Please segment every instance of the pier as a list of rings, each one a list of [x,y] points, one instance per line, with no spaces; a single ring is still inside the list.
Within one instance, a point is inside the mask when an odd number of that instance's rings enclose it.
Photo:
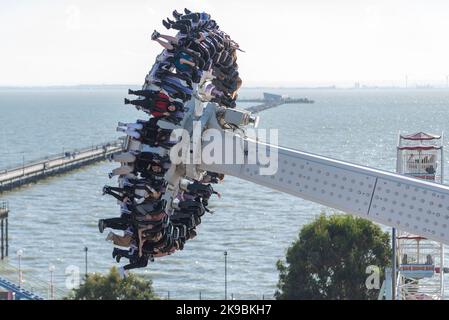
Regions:
[[[63,299],[68,293],[60,288],[56,288],[51,278],[49,280],[31,276],[30,274],[26,274],[26,280],[23,278],[25,273],[22,266],[13,266],[6,260],[4,261],[0,261],[0,302],[2,299],[11,300],[42,300],[47,299],[51,300],[58,299]]]
[[[298,98],[282,97],[284,96],[268,93],[263,93],[264,97],[262,98],[239,99],[238,102],[253,102],[260,103],[259,105],[253,106],[245,109],[248,111],[255,113],[259,112],[285,104],[311,104],[315,102],[307,98]]]
[[[313,104],[315,100],[311,100],[306,98],[294,98],[296,99],[290,98],[282,98],[278,101],[279,100],[272,100],[261,98],[252,98],[250,99],[238,99],[238,102],[262,102],[262,103],[266,102],[270,102],[270,101],[279,103],[284,104],[302,103],[307,104]]]
[[[1,254],[0,259],[0,300],[43,300],[47,293],[49,299],[62,299],[66,294],[63,290],[55,288],[52,281],[48,283],[44,280],[33,277],[27,277],[27,281],[23,281],[23,270],[22,270],[19,256],[19,266],[18,268],[9,264],[8,257],[9,244],[8,243],[8,221],[9,209],[8,202],[4,201],[0,201],[0,250]]]
[[[0,193],[20,186],[31,182],[35,182],[46,177],[59,174],[65,172],[99,161],[105,160],[107,156],[113,154],[121,152],[122,148],[122,139],[86,148],[63,153],[53,156],[37,160],[12,168],[0,170]]]
[[[18,285],[2,277],[0,277],[0,287],[7,291],[7,293],[11,293],[9,300],[44,300],[42,297],[35,293],[29,290],[25,289]]]

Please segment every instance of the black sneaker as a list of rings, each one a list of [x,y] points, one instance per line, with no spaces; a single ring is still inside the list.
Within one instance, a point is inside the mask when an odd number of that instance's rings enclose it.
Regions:
[[[129,99],[125,98],[124,99],[124,104],[130,104],[131,103]]]
[[[128,94],[130,95],[134,94],[134,91],[130,89],[128,89]]]
[[[105,224],[103,219],[100,219],[98,223],[99,232],[102,233],[103,233],[103,232],[105,228]]]
[[[181,18],[182,14],[177,12],[177,10],[174,10],[172,13],[173,17],[177,20],[179,20]]]
[[[112,257],[115,259],[117,263],[119,263],[121,259],[121,256],[118,249],[116,248],[114,248],[112,252]]]
[[[162,23],[166,29],[170,29],[171,28],[171,24],[168,22],[164,20],[162,20]]]
[[[159,38],[160,37],[160,33],[155,30],[154,30],[151,36],[151,40],[155,40]]]

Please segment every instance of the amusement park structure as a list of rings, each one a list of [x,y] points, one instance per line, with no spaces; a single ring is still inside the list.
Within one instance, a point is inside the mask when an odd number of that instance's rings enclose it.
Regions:
[[[125,104],[130,104],[150,115],[149,121],[139,120],[132,124],[119,123],[119,131],[128,132],[123,147],[125,155],[120,167],[114,170],[119,174],[117,190],[124,190],[123,185],[130,185],[128,172],[163,182],[163,191],[158,194],[157,205],[150,204],[154,211],[145,211],[156,226],[143,231],[155,236],[150,229],[159,230],[163,224],[164,244],[143,238],[148,245],[148,255],[116,251],[116,255],[126,256],[135,262],[123,268],[146,267],[148,260],[181,250],[190,236],[189,229],[194,231],[201,219],[194,223],[181,221],[185,215],[201,217],[204,213],[199,201],[194,204],[183,199],[184,193],[208,201],[194,191],[210,187],[211,175],[231,175],[282,192],[308,200],[400,230],[398,239],[398,252],[411,258],[399,266],[399,279],[407,275],[408,261],[412,261],[412,254],[405,253],[404,234],[415,235],[441,243],[449,244],[449,187],[438,183],[442,177],[442,146],[407,147],[401,144],[398,149],[398,173],[389,172],[305,152],[278,146],[276,141],[257,134],[258,117],[250,111],[236,108],[237,92],[242,82],[238,74],[237,51],[242,51],[237,43],[230,39],[206,13],[193,13],[185,9],[185,14],[173,12],[174,20],[169,19],[162,21],[165,26],[179,31],[175,37],[153,32],[152,39],[159,42],[164,48],[145,78],[142,90],[128,92],[141,97],[137,100],[125,99]],[[137,220],[142,208],[122,201],[120,211]],[[144,160],[142,154],[151,154],[152,159],[156,159],[157,174],[149,167],[134,166],[138,161]],[[402,140],[419,141],[434,140],[435,136],[417,133],[417,137],[403,135]],[[99,231],[103,231],[108,222],[102,219],[99,223]],[[177,117],[169,113],[168,105],[173,109],[180,110]],[[405,290],[402,284],[411,282],[401,279],[398,290]],[[421,245],[415,262],[420,263]],[[274,160],[275,169],[268,163],[267,158]],[[148,183],[149,188],[153,184],[140,179],[137,183]],[[437,256],[427,253],[434,262]],[[204,154],[214,155],[206,160]],[[160,180],[162,166],[164,171]]]
[[[145,262],[139,250],[134,250],[132,255],[125,252],[118,260],[126,255],[134,267],[144,267],[149,259],[181,250],[185,241],[191,238],[186,231],[192,222],[172,224],[176,215],[184,214],[180,194],[190,191],[211,174],[229,175],[385,225],[398,230],[394,239],[398,264],[397,277],[395,270],[392,296],[399,299],[441,299],[444,294],[444,244],[449,244],[449,186],[443,185],[443,154],[442,137],[423,133],[399,136],[397,174],[280,146],[254,133],[259,121],[250,111],[235,108],[236,93],[240,85],[236,63],[236,50],[241,50],[226,34],[222,33],[208,14],[185,11],[185,15],[173,11],[174,20],[163,21],[165,27],[179,30],[177,37],[164,36],[155,31],[151,37],[163,44],[164,49],[155,62],[138,94],[130,90],[131,94],[142,96],[136,101],[125,100],[125,104],[133,104],[141,110],[151,115],[148,121],[140,120],[132,124],[118,124],[127,135],[123,140],[121,167],[116,169],[119,177],[117,190],[124,190],[119,201],[121,217],[117,218],[127,228],[122,215],[145,217],[138,222],[145,225],[150,236],[143,238],[150,244]],[[162,175],[163,191],[151,190],[157,206],[147,202],[136,205],[131,200],[139,190],[153,188],[148,179],[162,176],[149,171],[153,166],[162,171],[161,159],[170,158],[169,165]],[[136,170],[139,156],[150,153],[160,162]],[[157,138],[168,129],[172,144],[163,146]],[[183,117],[168,117],[169,107],[176,107]],[[102,233],[107,219],[100,219],[99,228]],[[266,162],[267,157],[275,161],[275,170]],[[154,112],[156,103],[168,110]],[[205,211],[199,202],[189,209],[196,212],[197,207]],[[214,153],[213,162],[203,156]],[[229,96],[223,95],[227,87],[231,87]],[[142,173],[146,174],[147,180],[142,179]],[[160,41],[161,36],[170,42]],[[102,191],[111,193],[109,187]],[[215,133],[211,140],[211,132]]]
[[[396,259],[398,267],[397,274],[395,289],[397,299],[406,300],[439,300],[444,298],[444,243],[430,240],[425,237],[405,231],[397,230],[393,239],[396,250]],[[444,167],[443,136],[419,132],[406,135],[399,134],[397,150],[397,172],[403,175],[443,184],[444,180],[443,165]],[[430,208],[425,213],[429,214]]]
[[[230,175],[311,201],[374,221],[413,234],[419,234],[426,238],[447,244],[449,243],[449,187],[429,180],[422,180],[410,175],[404,175],[371,168],[318,155],[273,145],[247,137],[243,130],[238,133],[220,127],[216,119],[217,107],[211,103],[204,107],[195,108],[192,100],[191,110],[196,109],[202,111],[197,117],[203,129],[212,127],[222,131],[224,144],[234,144],[245,155],[243,164],[181,164],[167,174],[172,188],[178,188],[180,179],[184,175],[192,179],[198,179],[198,174],[206,170]],[[253,164],[249,163],[248,150],[255,150],[262,147],[278,154],[278,171],[273,175],[259,175],[259,169],[267,166],[259,161]],[[191,158],[200,157],[201,150],[193,150]]]

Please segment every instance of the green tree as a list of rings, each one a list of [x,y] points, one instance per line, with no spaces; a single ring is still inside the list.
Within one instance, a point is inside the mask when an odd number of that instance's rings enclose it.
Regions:
[[[87,276],[86,280],[78,289],[74,289],[72,293],[68,297],[68,299],[79,300],[151,300],[158,299],[152,287],[152,281],[144,279],[133,274],[129,274],[126,278],[121,279],[117,269],[114,266],[107,275],[103,275],[95,273]]]
[[[389,234],[381,230],[379,226],[365,219],[355,217],[348,215],[332,215],[328,217],[322,213],[315,221],[304,226],[299,233],[299,238],[288,248],[286,256],[286,265],[279,259],[277,266],[279,273],[278,289],[275,294],[276,299],[376,299],[378,294],[379,290],[367,288],[366,281],[369,274],[366,268],[370,266],[378,266],[380,273],[380,279],[383,279],[383,270],[388,266],[391,257],[390,238]]]

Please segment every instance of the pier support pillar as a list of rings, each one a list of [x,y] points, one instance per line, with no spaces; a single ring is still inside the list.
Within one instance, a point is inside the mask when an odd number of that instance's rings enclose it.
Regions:
[[[0,259],[3,259],[8,256],[8,251],[9,247],[8,240],[8,211],[9,213],[8,207],[6,202],[2,202],[1,204],[0,202]]]
[[[5,255],[4,250],[4,230],[3,232],[4,226],[4,222],[2,218],[0,221],[0,254],[0,259],[4,259]]]
[[[5,221],[5,243],[6,241],[5,248],[5,255],[6,257],[10,254],[8,254],[9,250],[9,242],[8,238],[9,240],[8,233],[8,218],[6,218]]]

